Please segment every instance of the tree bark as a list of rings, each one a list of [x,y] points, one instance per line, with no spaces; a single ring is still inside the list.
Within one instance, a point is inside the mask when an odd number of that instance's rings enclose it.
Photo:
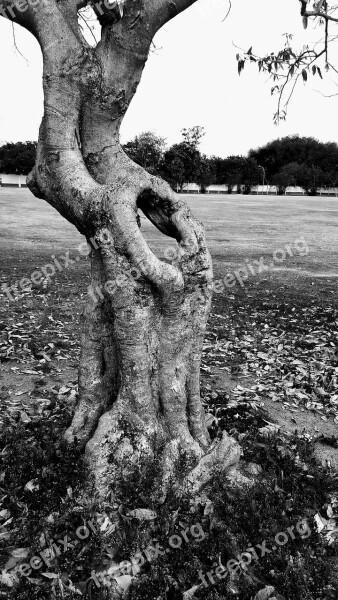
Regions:
[[[112,8],[97,13],[102,26],[102,37],[96,48],[90,48],[83,38],[77,24],[77,11],[84,4],[44,0],[42,4],[15,19],[37,36],[44,55],[44,115],[40,131],[36,166],[27,180],[31,191],[51,204],[84,235],[96,241],[91,254],[91,288],[84,317],[79,375],[79,402],[65,438],[70,442],[76,441],[84,446],[97,491],[103,499],[113,485],[118,490],[120,477],[139,464],[140,459],[156,457],[161,447],[163,454],[163,482],[167,479],[181,450],[188,456],[191,467],[184,482],[194,491],[201,488],[211,475],[210,470],[216,465],[225,470],[235,465],[239,457],[238,445],[225,434],[220,442],[210,443],[200,396],[199,375],[203,339],[210,308],[212,288],[212,266],[202,225],[192,216],[188,207],[165,182],[149,174],[127,157],[120,144],[119,133],[122,120],[135,93],[156,31],[171,18],[192,4],[194,0],[125,0],[122,15],[114,2]],[[161,261],[150,250],[139,229],[137,215],[140,209],[163,234],[177,240],[177,258],[171,265]],[[7,0],[0,0],[0,5],[6,6]]]

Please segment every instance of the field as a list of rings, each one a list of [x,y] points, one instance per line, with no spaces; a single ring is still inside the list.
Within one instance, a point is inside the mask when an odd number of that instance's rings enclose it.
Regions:
[[[338,203],[336,198],[279,197],[227,195],[185,196],[195,214],[205,225],[208,243],[213,259],[216,285],[208,335],[205,361],[214,363],[203,371],[203,378],[211,378],[213,386],[232,391],[243,378],[253,384],[257,375],[260,381],[269,374],[269,365],[258,364],[241,346],[241,338],[254,330],[255,346],[266,325],[270,328],[289,328],[292,316],[294,325],[290,332],[302,337],[324,321],[337,307],[338,247],[336,240],[338,221]],[[2,363],[3,386],[23,386],[28,393],[33,385],[32,378],[18,374],[13,365],[18,357],[27,363],[39,360],[39,352],[48,352],[48,344],[54,344],[56,335],[65,346],[63,356],[50,352],[52,360],[47,362],[40,356],[40,367],[49,371],[54,382],[75,381],[78,353],[79,317],[83,308],[88,280],[88,261],[78,249],[84,238],[49,205],[35,198],[26,190],[0,189],[0,196],[0,284],[12,285],[48,264],[53,264],[53,256],[63,270],[56,268],[50,280],[19,293],[17,300],[11,291],[11,299],[0,289],[0,316],[2,327],[11,330],[20,321],[29,322],[18,329],[13,338],[2,347],[2,353],[11,360]],[[334,411],[330,414],[319,404],[308,411],[291,397],[291,413],[285,403],[277,402],[270,385],[268,393],[257,395],[284,428],[305,428],[311,435],[317,430],[326,435],[335,436],[338,430]],[[169,255],[168,250],[174,248],[174,242],[161,234],[142,216],[142,230],[150,246],[161,259]],[[319,448],[323,456],[338,461],[334,448]],[[225,356],[219,341],[223,335],[232,344]],[[73,264],[63,269],[68,251]],[[303,358],[297,354],[292,360]],[[47,275],[53,267],[47,267]],[[268,353],[274,356],[272,347]]]
[[[336,198],[328,198],[245,196],[235,195],[184,195],[195,214],[205,225],[208,242],[214,261],[216,273],[225,266],[233,267],[240,264],[246,259],[257,259],[262,255],[270,258],[273,252],[304,236],[310,250],[309,254],[300,261],[287,259],[279,268],[287,273],[296,268],[298,275],[311,274],[316,277],[336,277],[338,250],[336,242],[336,229],[338,225],[338,203]],[[6,272],[6,263],[10,270],[19,268],[13,257],[25,262],[24,268],[47,259],[53,254],[58,255],[66,251],[75,252],[82,238],[78,232],[53,209],[43,201],[36,199],[26,190],[17,190],[0,188],[1,230],[1,273]],[[170,239],[164,247],[162,235],[144,218],[142,229],[152,248],[161,256],[165,247],[170,245]],[[8,265],[8,256],[12,260],[12,264]]]
[[[132,599],[156,599],[183,598],[182,593],[192,587],[197,600],[248,600],[274,597],[283,600],[336,600],[338,587],[337,537],[338,527],[338,315],[337,282],[338,247],[335,239],[338,223],[338,201],[334,198],[234,196],[184,196],[194,212],[204,224],[214,264],[215,293],[205,341],[201,371],[201,392],[212,439],[225,429],[242,444],[244,473],[255,476],[253,488],[232,489],[224,478],[214,478],[205,509],[205,499],[170,496],[158,510],[160,518],[144,531],[144,524],[124,516],[123,510],[151,507],[157,472],[141,469],[135,481],[125,481],[128,506],[117,505],[113,497],[102,506],[93,498],[83,499],[85,472],[81,452],[62,443],[62,433],[70,421],[76,400],[80,326],[89,280],[89,261],[84,255],[81,235],[44,202],[33,198],[27,190],[0,189],[0,492],[0,595],[13,600],[44,600],[51,597],[73,600],[81,594],[94,600],[105,597],[93,585],[91,574],[130,557],[131,548],[142,547],[145,538],[167,543],[169,523],[192,526],[199,520],[208,533],[200,546],[198,540],[146,565]],[[65,539],[81,525],[92,520],[103,525],[80,548],[68,549],[26,578],[15,583],[15,573],[22,562],[40,553],[48,541]],[[202,586],[201,574],[251,547],[264,548],[265,541],[284,539],[296,524],[299,539],[294,536],[252,559],[253,565],[235,577]],[[158,257],[168,259],[175,245],[142,217],[142,232]],[[102,532],[108,517],[119,522],[115,533]],[[321,534],[315,527],[324,518]]]

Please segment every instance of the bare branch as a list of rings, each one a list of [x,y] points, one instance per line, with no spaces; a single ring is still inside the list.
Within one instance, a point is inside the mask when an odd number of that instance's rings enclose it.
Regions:
[[[229,0],[229,8],[227,13],[223,19],[222,18],[222,22],[224,22],[226,20],[229,15],[232,8],[232,5],[231,0]]]

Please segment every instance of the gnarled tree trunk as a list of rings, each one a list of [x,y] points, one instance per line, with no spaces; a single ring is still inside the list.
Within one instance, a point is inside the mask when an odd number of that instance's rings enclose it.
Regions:
[[[86,453],[98,492],[103,498],[113,482],[117,487],[120,465],[137,465],[141,455],[152,457],[162,448],[164,476],[169,474],[180,449],[189,456],[194,467],[187,475],[186,483],[197,489],[207,480],[210,468],[217,463],[226,469],[236,463],[239,453],[237,445],[224,434],[222,441],[211,446],[200,397],[199,377],[202,343],[210,307],[212,286],[212,265],[201,224],[193,218],[187,206],[165,182],[149,174],[127,157],[120,145],[119,132],[122,120],[138,86],[154,35],[162,25],[192,4],[194,0],[126,0],[94,7],[102,26],[102,37],[96,48],[91,48],[83,38],[77,23],[78,10],[86,4],[75,0],[41,0],[40,4],[14,18],[37,37],[43,52],[44,115],[40,131],[36,165],[28,180],[31,191],[48,202],[89,239],[94,237],[95,247],[91,253],[92,290],[86,306],[79,376],[79,402],[66,437],[71,443],[75,438],[86,447]],[[148,247],[137,224],[140,209],[162,233],[178,241],[177,258],[171,265],[160,261]],[[0,0],[0,4],[6,8],[6,0]]]

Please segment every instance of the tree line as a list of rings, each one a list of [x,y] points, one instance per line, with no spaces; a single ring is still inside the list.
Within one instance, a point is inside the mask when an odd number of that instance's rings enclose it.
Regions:
[[[276,186],[279,194],[284,194],[288,186],[299,186],[309,195],[316,195],[319,188],[330,188],[338,186],[338,145],[332,142],[324,143],[311,137],[289,136],[274,140],[259,148],[250,150],[247,156],[230,156],[226,158],[215,156],[208,157],[199,150],[200,144],[205,132],[202,127],[197,126],[182,130],[182,141],[167,148],[165,139],[152,132],[141,133],[123,146],[126,153],[138,164],[154,175],[160,176],[171,184],[172,188],[178,191],[182,190],[186,184],[194,182],[200,186],[203,193],[209,185],[226,185],[229,194],[235,190],[239,193],[249,194],[256,184],[267,184]],[[36,142],[5,143],[0,149],[0,173],[28,174],[34,165],[37,146]]]

